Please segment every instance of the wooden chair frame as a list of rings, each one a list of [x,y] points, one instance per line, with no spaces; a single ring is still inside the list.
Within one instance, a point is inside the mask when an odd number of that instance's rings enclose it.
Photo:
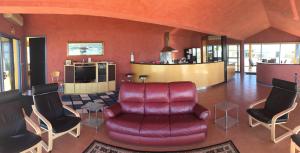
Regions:
[[[288,114],[296,108],[297,104],[295,101],[296,101],[296,98],[295,98],[292,106],[289,108],[275,115],[272,119],[270,124],[265,123],[258,120],[257,120],[250,115],[248,115],[249,117],[249,124],[251,127],[255,127],[259,125],[262,125],[271,131],[271,142],[272,140],[275,144],[276,143],[292,135],[293,134],[293,130],[283,125],[283,124],[287,122],[284,122],[276,123],[276,120],[282,116],[286,114]],[[277,137],[276,136],[276,125],[277,125],[286,130],[287,130],[287,132]],[[258,105],[266,102],[266,99],[262,99],[251,105],[250,106],[249,108],[253,108]],[[253,124],[253,119],[256,122],[254,123]]]
[[[295,153],[297,149],[297,151],[300,151],[300,146],[299,146],[292,141],[294,140],[291,140],[290,149],[290,153]],[[300,126],[298,126],[293,130],[293,134],[298,134],[300,130]]]
[[[35,153],[42,153],[42,145],[43,141],[41,140],[40,142],[33,146],[21,152],[22,153],[26,153],[30,152]],[[42,133],[40,129],[26,114],[24,110],[23,109],[24,118],[27,123],[33,128],[37,135],[41,136],[41,132]]]
[[[44,142],[42,142],[42,145],[44,149],[48,152],[52,151],[53,147],[53,141],[57,138],[68,133],[73,136],[77,138],[79,137],[80,133],[81,124],[80,122],[75,126],[67,131],[59,133],[55,133],[54,134],[53,129],[51,124],[36,108],[34,104],[32,107],[34,113],[37,115],[38,119],[42,121],[46,124],[47,128],[48,129],[44,128],[41,127],[42,131],[42,133],[44,133],[48,132],[48,144],[47,144]],[[80,117],[80,114],[71,108],[65,105],[63,105],[63,108],[69,111],[77,117]],[[73,131],[76,130],[76,132]]]

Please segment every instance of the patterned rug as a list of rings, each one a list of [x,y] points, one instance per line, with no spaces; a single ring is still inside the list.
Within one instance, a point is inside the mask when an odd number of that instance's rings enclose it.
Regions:
[[[172,152],[160,152],[163,153],[240,153],[234,144],[231,140],[218,144],[213,145],[206,147],[189,150],[178,151]],[[114,146],[100,142],[96,140],[95,139],[83,153],[150,153],[152,152],[143,151],[131,150],[119,147]]]
[[[112,91],[110,92],[101,93],[93,94],[89,94],[71,95],[63,95],[61,96],[62,102],[63,104],[68,106],[76,110],[77,112],[82,113],[87,113],[87,110],[83,109],[81,109],[82,106],[89,102],[102,103],[106,105],[106,106],[110,106],[116,103],[118,98],[118,92],[116,91]]]

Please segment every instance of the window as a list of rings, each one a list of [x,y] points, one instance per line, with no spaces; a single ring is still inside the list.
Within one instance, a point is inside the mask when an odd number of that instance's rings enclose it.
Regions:
[[[256,72],[256,63],[259,62],[277,63],[288,64],[299,64],[300,60],[300,43],[263,43],[261,44],[245,44],[244,47],[245,55],[244,59],[245,63],[245,72]],[[248,51],[251,50],[251,52]]]
[[[235,71],[240,71],[240,57],[239,59],[240,55],[240,45],[228,45],[228,64],[234,64],[235,66]]]

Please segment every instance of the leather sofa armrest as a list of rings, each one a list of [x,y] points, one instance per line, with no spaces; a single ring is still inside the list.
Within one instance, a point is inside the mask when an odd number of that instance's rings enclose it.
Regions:
[[[210,111],[204,107],[198,104],[196,104],[193,109],[193,111],[198,118],[203,120],[207,120],[208,119],[210,115]]]
[[[105,119],[112,118],[116,116],[121,113],[121,107],[120,103],[117,103],[115,104],[110,107],[104,109],[104,115]]]

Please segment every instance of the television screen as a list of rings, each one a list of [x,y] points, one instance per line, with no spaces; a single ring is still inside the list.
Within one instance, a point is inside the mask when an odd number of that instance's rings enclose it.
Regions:
[[[95,82],[96,78],[96,67],[94,66],[78,66],[80,67],[75,67],[75,82],[78,83],[82,83]]]

